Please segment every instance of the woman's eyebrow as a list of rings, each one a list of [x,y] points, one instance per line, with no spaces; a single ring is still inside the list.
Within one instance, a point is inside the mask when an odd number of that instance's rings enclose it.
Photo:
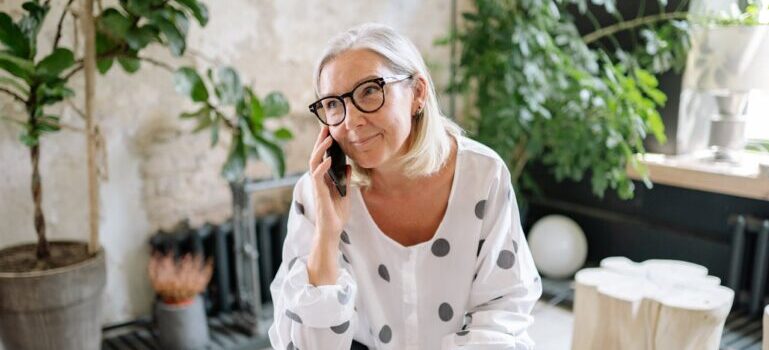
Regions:
[[[358,86],[361,83],[367,80],[374,79],[379,77],[379,75],[375,75],[373,74],[362,78],[357,81],[352,85],[353,87],[354,88]],[[340,96],[337,94],[323,94],[325,95],[321,95],[320,98],[323,98],[331,96]]]

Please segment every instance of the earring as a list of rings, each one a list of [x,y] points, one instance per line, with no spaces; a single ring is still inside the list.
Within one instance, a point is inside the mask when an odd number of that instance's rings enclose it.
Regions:
[[[424,108],[420,107],[416,113],[414,114],[413,118],[419,120],[417,119],[421,119],[424,115]]]

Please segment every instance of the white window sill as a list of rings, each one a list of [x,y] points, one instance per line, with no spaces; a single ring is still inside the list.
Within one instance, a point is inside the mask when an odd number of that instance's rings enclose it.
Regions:
[[[648,167],[650,178],[654,183],[754,199],[769,201],[769,174],[761,172],[759,164],[763,162],[765,164],[769,163],[769,155],[750,152],[744,152],[738,164],[716,163],[706,160],[704,154],[680,155],[665,155],[648,153],[642,157],[638,156],[639,161]],[[628,166],[628,172],[631,178],[640,179],[638,172]]]

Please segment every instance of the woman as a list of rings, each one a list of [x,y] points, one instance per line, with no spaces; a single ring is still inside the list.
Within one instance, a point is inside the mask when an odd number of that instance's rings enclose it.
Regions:
[[[323,124],[309,162],[310,171],[296,184],[283,255],[283,263],[271,286],[275,319],[268,333],[274,349],[349,349],[354,341],[374,349],[514,349],[529,349],[534,346],[526,331],[533,321],[530,312],[541,293],[541,284],[522,231],[508,169],[495,151],[463,136],[460,128],[440,113],[433,85],[421,55],[410,41],[383,25],[367,24],[352,29],[332,39],[317,66],[314,78],[316,92],[321,98],[309,107]],[[342,197],[327,175],[332,160],[323,155],[335,139],[349,158],[347,193]]]

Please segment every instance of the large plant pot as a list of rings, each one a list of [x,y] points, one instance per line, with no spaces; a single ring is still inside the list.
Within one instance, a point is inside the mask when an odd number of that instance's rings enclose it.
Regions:
[[[206,314],[202,298],[198,295],[191,304],[181,305],[168,304],[161,301],[156,302],[155,316],[158,328],[158,335],[160,343],[162,349],[177,350],[189,350],[206,349],[210,340]]]
[[[45,350],[96,350],[101,348],[101,296],[106,282],[106,274],[104,253],[100,251],[96,255],[76,264],[59,268],[34,272],[0,272],[0,341],[6,350],[26,349]],[[73,244],[73,242],[61,242],[65,244]]]

